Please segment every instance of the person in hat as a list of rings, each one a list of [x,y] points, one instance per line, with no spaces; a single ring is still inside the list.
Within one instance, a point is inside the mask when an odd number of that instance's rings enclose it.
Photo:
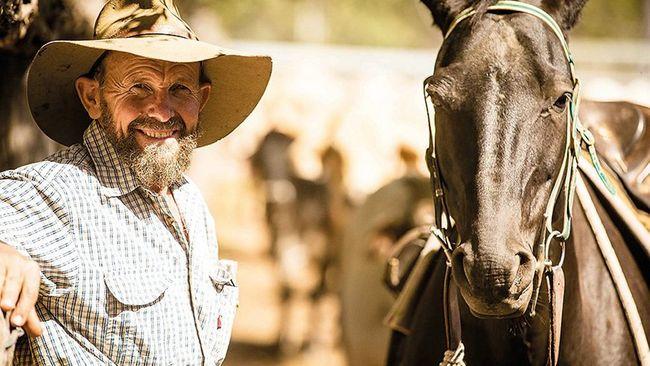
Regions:
[[[18,339],[14,360],[16,365],[172,364],[176,365],[221,364],[225,356],[238,299],[235,275],[236,263],[219,258],[213,220],[196,186],[183,173],[188,167],[192,150],[224,138],[248,116],[263,94],[271,73],[271,58],[240,53],[199,41],[170,0],[109,0],[98,15],[93,40],[49,42],[40,49],[28,71],[28,102],[35,121],[47,136],[68,147],[39,163],[0,173],[0,308],[9,314],[12,325],[25,329],[30,336]]]

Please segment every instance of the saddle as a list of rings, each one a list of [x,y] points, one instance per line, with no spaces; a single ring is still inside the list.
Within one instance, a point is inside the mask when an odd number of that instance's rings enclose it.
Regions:
[[[586,101],[582,103],[579,117],[583,124],[591,130],[596,140],[596,150],[606,163],[620,179],[625,189],[638,209],[650,214],[650,108],[626,102],[596,102]]]
[[[409,276],[413,270],[424,249],[431,234],[429,225],[423,225],[410,230],[399,239],[395,245],[385,264],[383,279],[384,284],[396,297],[400,294]]]

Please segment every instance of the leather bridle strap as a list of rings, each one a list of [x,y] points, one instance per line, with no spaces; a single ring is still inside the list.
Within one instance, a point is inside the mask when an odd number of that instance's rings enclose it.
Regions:
[[[448,265],[446,269],[443,288],[443,308],[447,350],[444,354],[443,360],[439,366],[465,366],[464,359],[464,346],[462,342],[460,312],[458,295],[458,290],[452,278],[451,269]]]
[[[549,323],[548,332],[547,355],[546,365],[553,366],[558,365],[559,357],[559,351],[561,335],[561,330],[563,307],[563,300],[565,285],[565,279],[562,267],[556,266],[546,273],[546,282],[547,294],[549,301]]]
[[[438,164],[435,148],[434,133],[427,97],[427,87],[430,81],[435,76],[431,75],[423,81],[423,93],[428,125],[429,145],[426,151],[426,161],[428,169],[430,173],[430,182],[433,195],[434,211],[435,222],[431,229],[432,233],[443,243],[442,247],[446,257],[448,266],[451,266],[451,254],[454,248],[450,238],[450,233],[453,222],[449,214],[443,188],[442,178],[439,174],[440,170]]]

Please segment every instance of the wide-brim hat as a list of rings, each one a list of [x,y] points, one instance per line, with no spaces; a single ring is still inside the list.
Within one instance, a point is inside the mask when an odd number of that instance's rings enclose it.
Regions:
[[[178,10],[170,0],[109,0],[102,9],[95,24],[93,40],[63,40],[50,42],[40,48],[29,69],[27,79],[27,93],[29,106],[34,119],[42,131],[52,139],[66,146],[81,142],[83,133],[90,123],[90,119],[76,92],[75,81],[78,77],[87,74],[105,51],[120,51],[143,57],[174,62],[202,62],[204,76],[212,82],[212,92],[200,116],[202,134],[198,142],[199,147],[210,144],[229,134],[251,113],[264,93],[270,77],[272,66],[271,57],[248,54],[216,46],[199,40],[191,29],[180,17]]]

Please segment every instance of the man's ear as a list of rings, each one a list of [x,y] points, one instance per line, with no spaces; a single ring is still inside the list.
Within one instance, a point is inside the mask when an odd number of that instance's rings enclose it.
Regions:
[[[91,119],[98,119],[102,113],[100,101],[100,87],[99,83],[96,79],[85,76],[82,76],[76,79],[75,86],[79,97],[83,105]]]
[[[203,82],[200,86],[200,90],[199,91],[201,100],[200,101],[200,111],[202,111],[206,104],[210,96],[211,90],[211,83],[207,82]]]
[[[478,0],[421,0],[424,5],[428,8],[432,15],[435,23],[441,30],[444,35],[455,17],[464,9],[480,1]]]
[[[576,23],[585,4],[586,4],[587,0],[542,0],[542,8],[548,12],[556,21],[565,32],[569,31]]]

